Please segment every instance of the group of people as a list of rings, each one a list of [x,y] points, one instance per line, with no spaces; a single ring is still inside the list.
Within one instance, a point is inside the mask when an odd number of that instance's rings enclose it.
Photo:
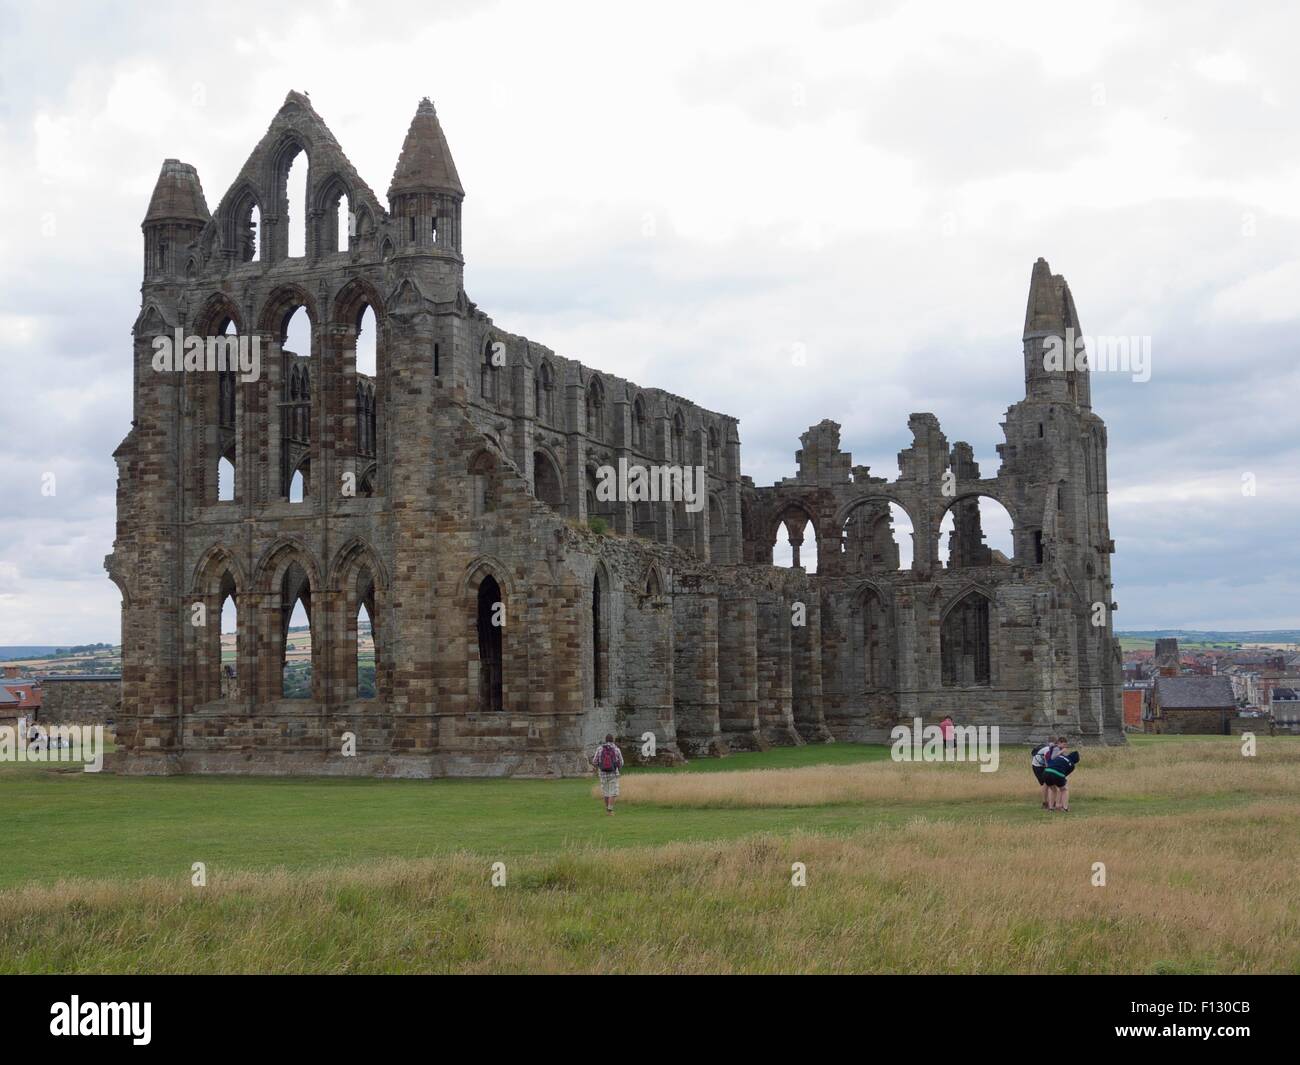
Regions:
[[[1079,760],[1078,750],[1070,750],[1066,737],[1060,736],[1034,748],[1031,760],[1031,765],[1035,777],[1041,787],[1043,808],[1052,811],[1069,812],[1069,776],[1074,770]]]
[[[1060,736],[1033,748],[1031,767],[1042,792],[1042,807],[1050,811],[1069,812],[1069,777],[1076,767],[1080,757],[1077,750],[1071,750],[1066,737]],[[601,794],[607,815],[612,816],[619,791],[620,776],[624,763],[624,758],[611,733],[607,734],[603,743],[597,747],[590,760],[599,777]],[[948,744],[952,725],[951,718],[946,718],[942,725],[944,742]]]

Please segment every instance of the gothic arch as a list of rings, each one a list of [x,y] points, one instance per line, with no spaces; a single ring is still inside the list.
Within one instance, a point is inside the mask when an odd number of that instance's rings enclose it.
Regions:
[[[669,438],[667,442],[667,458],[672,462],[679,464],[685,464],[687,457],[685,453],[687,428],[686,421],[681,408],[677,407],[671,416],[669,428]]]
[[[234,300],[226,293],[218,291],[210,294],[203,302],[193,318],[193,332],[200,336],[216,336],[222,332],[227,321],[233,322],[237,333],[244,333],[243,316]]]
[[[248,587],[247,577],[236,558],[227,548],[220,544],[213,544],[205,550],[193,568],[190,586],[192,594],[197,595],[211,594],[217,591],[214,581],[219,583],[224,572],[230,571],[237,587],[241,591]]]
[[[337,205],[338,196],[348,197],[350,205],[356,194],[351,182],[339,171],[336,169],[331,171],[316,183],[316,191],[310,200],[311,208],[320,211],[328,210]]]
[[[236,262],[251,261],[251,249],[246,246],[252,211],[257,209],[259,217],[259,228],[256,238],[257,262],[267,262],[265,234],[265,225],[268,212],[265,192],[251,178],[241,177],[227,192],[218,208],[211,236],[205,233],[200,245],[208,255],[213,249],[214,238],[219,240],[221,249],[233,256]]]
[[[996,588],[978,582],[970,581],[962,585],[959,590],[948,597],[943,603],[939,610],[938,617],[941,622],[963,600],[973,594],[981,596],[988,601],[990,608],[997,606],[997,599]],[[941,598],[941,593],[935,596],[936,601]]]
[[[947,604],[940,615],[939,636],[940,683],[944,688],[989,687],[993,682],[996,638],[995,633],[994,599],[986,590],[972,583],[968,585]]]
[[[137,338],[146,338],[151,339],[161,334],[171,332],[172,328],[166,317],[156,303],[150,301],[141,311],[132,326],[132,331]]]
[[[267,297],[257,318],[259,330],[271,334],[273,339],[282,344],[286,338],[286,332],[289,321],[299,308],[305,308],[312,327],[313,335],[321,323],[315,300],[303,286],[295,283],[287,283],[276,288]],[[297,353],[304,355],[311,353]]]
[[[653,438],[653,429],[649,420],[648,407],[643,393],[637,392],[632,399],[631,422],[631,446],[643,452],[647,451],[647,435]]]
[[[586,434],[589,439],[600,441],[605,440],[607,428],[606,405],[606,390],[600,375],[593,372],[585,392]]]
[[[893,589],[888,585],[869,579],[857,578],[854,583],[856,588],[852,594],[851,601],[856,604],[863,602],[867,597],[873,595],[877,598],[887,611],[892,612],[894,608],[894,602]]]
[[[200,557],[194,568],[190,593],[192,605],[201,604],[204,611],[203,624],[189,629],[189,654],[195,680],[195,699],[204,704],[236,695],[235,683],[250,644],[252,629],[251,597],[245,594],[248,587],[242,569],[231,552],[220,544],[212,544]],[[222,663],[222,613],[227,597],[233,601],[238,619],[235,643],[235,667],[227,670]],[[195,618],[192,613],[187,620],[192,624]]]
[[[286,535],[282,535],[264,551],[254,569],[253,587],[264,593],[275,592],[289,565],[296,560],[301,564],[313,590],[322,588],[320,568],[309,548],[298,538]]]
[[[366,540],[358,536],[353,536],[335,554],[329,570],[329,588],[333,590],[343,590],[350,574],[363,565],[369,569],[375,580],[377,588],[388,588],[388,575],[379,556]]]
[[[842,529],[854,512],[859,508],[874,502],[882,502],[886,504],[894,504],[904,511],[911,522],[914,529],[918,527],[912,507],[896,494],[888,491],[874,490],[868,493],[858,496],[839,507],[834,516],[833,525],[834,529]]]
[[[938,516],[938,522],[942,521],[943,515],[960,502],[974,498],[986,497],[1000,504],[1010,517],[1014,528],[1018,529],[1021,523],[1016,509],[1013,505],[1004,495],[1000,487],[990,490],[984,487],[972,489],[960,490],[953,498],[944,500],[944,504]]]
[[[327,626],[323,625],[328,601],[321,579],[320,567],[310,549],[295,537],[281,536],[264,552],[255,569],[253,590],[261,595],[258,608],[256,668],[258,699],[274,703],[285,698],[284,685],[288,631],[294,606],[302,599],[312,637],[310,699],[319,699],[326,693],[329,653],[324,637]]]
[[[1007,562],[1016,562],[1019,554],[1022,525],[1016,511],[997,493],[979,489],[972,489],[960,492],[945,504],[932,519],[931,542],[937,559],[941,548],[943,522],[949,514],[953,514],[955,530],[962,505],[974,503],[976,507],[975,519],[979,520],[978,501],[982,498],[988,498],[1001,506],[1010,524],[1011,555],[1007,558]],[[973,563],[964,560],[955,565],[950,556],[947,565],[951,569],[956,569]],[[968,544],[967,550],[973,551],[977,548],[991,549],[982,539],[979,544]],[[979,521],[977,526],[986,539],[989,531]]]
[[[849,601],[849,648],[848,661],[852,670],[848,685],[849,690],[878,691],[892,688],[896,682],[898,652],[893,597],[889,590],[873,581],[860,581]]]
[[[387,698],[390,692],[390,650],[385,620],[387,601],[388,577],[378,556],[369,543],[359,537],[352,537],[336,554],[330,568],[329,607],[332,617],[331,631],[337,636],[331,649],[332,674],[340,686],[340,697],[346,700]],[[366,613],[371,629],[375,674],[373,691],[363,692],[359,680],[359,616],[363,609]]]
[[[563,418],[556,419],[554,397],[556,375],[550,359],[543,355],[537,360],[533,370],[534,408],[534,417],[539,421],[555,424]]]
[[[495,713],[504,711],[515,694],[521,667],[526,677],[526,663],[519,662],[526,644],[521,632],[520,617],[511,612],[516,601],[505,567],[495,558],[481,556],[468,567],[462,586],[462,612],[466,650],[468,707],[472,712]],[[496,614],[498,602],[505,613],[498,624]]]
[[[591,628],[588,646],[592,664],[590,693],[594,704],[610,697],[610,660],[612,604],[612,586],[608,569],[601,560],[597,560],[592,573],[590,596]]]
[[[540,500],[547,503],[556,509],[562,509],[568,497],[562,467],[550,445],[538,442],[535,446],[534,455],[534,495]],[[551,498],[557,494],[559,498]]]
[[[815,507],[803,500],[797,499],[782,503],[779,509],[774,512],[767,522],[768,543],[774,544],[780,527],[790,518],[800,516],[806,519],[806,528],[811,528],[814,539],[818,539],[818,525],[815,515]]]
[[[377,326],[385,320],[386,314],[384,298],[373,284],[364,278],[353,278],[346,283],[335,296],[330,320],[333,324],[344,325],[358,329],[366,308],[370,307],[374,312]]]
[[[508,576],[509,570],[498,558],[488,555],[482,555],[475,558],[466,569],[461,585],[462,595],[475,596],[484,577],[491,575],[496,581],[507,598],[511,597],[514,591],[512,583]]]
[[[657,562],[651,562],[648,567],[641,583],[644,594],[651,595],[663,595],[668,587]]]

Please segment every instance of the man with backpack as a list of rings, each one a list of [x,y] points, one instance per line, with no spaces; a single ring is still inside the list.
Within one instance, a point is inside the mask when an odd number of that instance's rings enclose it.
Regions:
[[[1051,809],[1049,790],[1049,785],[1045,777],[1045,771],[1051,759],[1059,752],[1066,742],[1063,736],[1034,747],[1031,760],[1031,765],[1035,778],[1041,787],[1043,809]]]
[[[604,742],[597,749],[590,762],[597,770],[600,782],[601,792],[607,814],[612,816],[614,812],[614,804],[619,794],[619,780],[624,761],[621,751],[615,743],[613,734],[607,734]]]

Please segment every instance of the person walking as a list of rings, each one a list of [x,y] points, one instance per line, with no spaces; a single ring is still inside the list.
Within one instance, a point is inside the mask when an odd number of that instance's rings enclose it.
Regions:
[[[607,734],[604,741],[597,749],[591,759],[591,763],[597,771],[606,812],[611,817],[614,813],[614,805],[619,793],[619,780],[624,761],[621,751],[615,743],[613,734]]]

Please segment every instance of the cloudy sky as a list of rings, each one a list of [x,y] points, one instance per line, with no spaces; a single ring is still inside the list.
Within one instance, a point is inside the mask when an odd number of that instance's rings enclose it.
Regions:
[[[118,595],[101,568],[113,536],[115,469],[110,457],[131,421],[130,328],[139,306],[141,218],[164,157],[196,164],[213,208],[290,89],[306,91],[367,182],[382,195],[419,97],[434,98],[467,191],[464,220],[467,291],[501,325],[587,363],[740,417],[745,470],[762,484],[792,473],[799,433],[826,417],[843,425],[843,445],[876,473],[895,477],[910,411],[934,411],[950,441],[969,440],[985,473],[995,473],[1002,412],[1023,394],[1020,336],[1031,264],[1041,255],[1069,279],[1086,333],[1150,337],[1151,380],[1094,373],[1094,408],[1107,422],[1118,627],[1272,628],[1300,626],[1300,195],[1300,12],[1288,4],[849,3],[419,3],[21,4],[0,0],[0,361],[5,373],[0,443],[0,644],[118,641]],[[41,494],[44,474],[55,473],[55,495]]]

